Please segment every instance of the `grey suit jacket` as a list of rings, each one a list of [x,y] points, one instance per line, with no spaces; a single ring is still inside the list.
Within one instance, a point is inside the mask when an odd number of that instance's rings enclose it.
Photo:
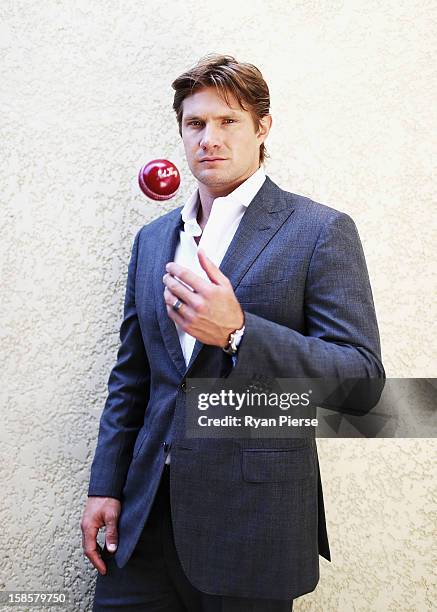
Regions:
[[[376,317],[364,255],[354,222],[348,215],[304,197],[283,191],[268,176],[243,217],[220,267],[231,282],[245,313],[246,328],[234,369],[230,357],[219,348],[196,343],[187,369],[175,326],[167,314],[163,296],[165,264],[173,260],[181,225],[180,207],[144,226],[135,237],[129,268],[119,351],[108,381],[108,396],[101,416],[98,442],[92,466],[88,495],[114,496],[122,501],[116,562],[120,568],[128,562],[148,517],[168,453],[171,449],[171,501],[175,543],[184,571],[195,586],[206,593],[257,598],[292,599],[314,589],[319,579],[319,554],[330,560],[317,449],[314,439],[190,439],[185,436],[184,421],[187,393],[191,392],[186,378],[261,376],[297,378],[347,377],[384,379]]]

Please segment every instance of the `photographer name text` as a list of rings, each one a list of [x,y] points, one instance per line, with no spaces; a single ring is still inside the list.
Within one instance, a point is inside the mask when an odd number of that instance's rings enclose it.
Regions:
[[[201,415],[198,419],[198,425],[202,427],[248,427],[256,429],[266,427],[318,427],[318,418],[293,418],[286,415],[282,415],[278,417],[262,418],[258,418],[248,415],[243,417],[227,416],[220,418],[209,417],[205,415]]]

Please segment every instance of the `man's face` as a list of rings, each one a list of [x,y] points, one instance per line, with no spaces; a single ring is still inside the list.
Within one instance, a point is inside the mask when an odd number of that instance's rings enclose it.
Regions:
[[[206,87],[185,98],[183,102],[182,137],[188,164],[192,173],[199,182],[212,189],[231,188],[242,182],[259,168],[259,148],[267,136],[270,126],[270,116],[263,118],[261,129],[257,131],[250,112],[241,109],[235,97],[230,92],[228,96],[230,105],[229,107],[214,87]]]

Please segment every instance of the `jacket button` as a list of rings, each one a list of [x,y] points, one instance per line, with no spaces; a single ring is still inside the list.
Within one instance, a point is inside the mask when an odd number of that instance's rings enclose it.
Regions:
[[[163,442],[163,448],[164,452],[167,452],[169,448],[169,444],[167,442]]]
[[[185,380],[181,383],[180,387],[182,391],[183,390],[185,393],[187,390],[187,385]]]

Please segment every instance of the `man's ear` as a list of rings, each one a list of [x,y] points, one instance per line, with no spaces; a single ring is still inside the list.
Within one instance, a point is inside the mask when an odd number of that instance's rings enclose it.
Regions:
[[[269,114],[262,117],[259,121],[259,125],[257,135],[260,145],[265,141],[268,135],[271,128],[272,122],[272,116]]]

